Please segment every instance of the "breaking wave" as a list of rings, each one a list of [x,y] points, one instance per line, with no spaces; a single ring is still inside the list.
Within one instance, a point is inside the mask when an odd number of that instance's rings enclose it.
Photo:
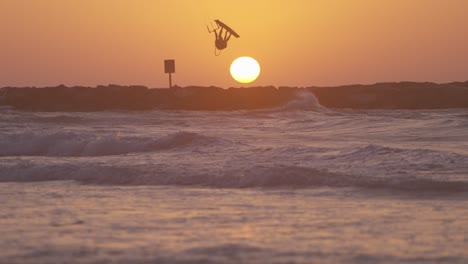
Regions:
[[[296,92],[296,97],[297,98],[289,102],[284,106],[283,106],[278,109],[284,111],[293,110],[317,111],[323,111],[327,109],[321,105],[316,97],[312,92],[303,91],[300,91]]]
[[[313,188],[328,187],[345,188],[349,187],[375,190],[384,189],[409,192],[468,192],[468,182],[462,181],[445,181],[434,179],[426,179],[415,177],[380,177],[333,173],[308,167],[274,165],[270,167],[256,166],[219,171],[194,169],[181,165],[176,167],[159,164],[118,165],[119,162],[112,166],[83,161],[79,163],[62,161],[46,165],[30,161],[23,161],[3,166],[0,176],[0,182],[32,182],[41,181],[72,180],[87,184],[110,185],[159,185],[192,186],[219,188]]]
[[[200,147],[232,143],[229,141],[214,137],[205,136],[190,132],[178,132],[155,138],[131,136],[121,136],[117,134],[102,136],[90,134],[80,134],[72,132],[39,133],[35,132],[24,132],[24,133],[5,135],[0,138],[0,156],[41,156],[64,157],[103,156],[156,151],[174,149],[185,147]]]

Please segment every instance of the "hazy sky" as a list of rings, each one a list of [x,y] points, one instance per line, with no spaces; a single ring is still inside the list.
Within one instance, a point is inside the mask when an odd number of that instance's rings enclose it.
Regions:
[[[462,0],[226,0],[0,0],[0,86],[14,86],[81,85],[94,86],[100,84],[139,84],[155,87],[167,87],[167,78],[163,70],[163,59],[176,59],[176,72],[173,82],[180,86],[195,85],[229,87],[241,87],[229,76],[230,63],[239,56],[251,56],[260,62],[262,72],[257,81],[246,86],[263,85],[292,86],[330,85],[392,81],[426,81],[443,82],[468,80],[468,0]],[[214,36],[207,32],[206,25],[212,19],[220,19],[238,32],[241,37],[237,39],[232,38],[227,49],[218,57],[214,56]]]

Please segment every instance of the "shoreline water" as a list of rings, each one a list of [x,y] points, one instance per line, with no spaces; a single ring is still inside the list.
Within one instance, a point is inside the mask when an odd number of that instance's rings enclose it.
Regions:
[[[428,110],[341,110],[325,108],[311,95],[283,106],[271,109],[232,111],[169,111],[37,112],[0,110],[0,199],[3,203],[0,213],[0,263],[175,263],[467,263],[468,187],[468,109]]]
[[[82,185],[70,182],[45,182],[41,183],[0,183],[2,200],[8,205],[1,210],[2,235],[0,261],[4,263],[55,263],[59,262],[90,263],[323,263],[463,263],[468,260],[466,249],[467,200],[455,198],[433,199],[405,198],[392,194],[374,197],[370,195],[356,196],[350,191],[325,188],[310,190],[291,189],[287,190],[268,190],[256,189],[242,190],[181,187],[158,187],[150,186],[130,187]]]

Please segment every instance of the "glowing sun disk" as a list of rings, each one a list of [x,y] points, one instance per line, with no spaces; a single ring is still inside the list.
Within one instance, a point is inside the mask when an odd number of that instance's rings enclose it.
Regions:
[[[245,57],[240,57],[234,60],[231,65],[230,70],[232,77],[237,81],[241,83],[250,83],[256,80],[258,77],[260,73],[260,66],[258,62],[254,59],[253,58],[244,56]]]

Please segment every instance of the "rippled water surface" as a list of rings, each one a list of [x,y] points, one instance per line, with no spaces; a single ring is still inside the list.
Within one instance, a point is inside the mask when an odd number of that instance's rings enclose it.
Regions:
[[[78,263],[335,263],[467,263],[468,256],[468,110],[405,111],[401,110],[365,111],[325,109],[316,104],[314,98],[305,96],[303,101],[293,102],[285,108],[270,110],[218,112],[162,111],[78,113],[36,113],[0,110],[0,198],[3,204],[0,214],[1,247],[0,263],[61,263],[71,259]]]

